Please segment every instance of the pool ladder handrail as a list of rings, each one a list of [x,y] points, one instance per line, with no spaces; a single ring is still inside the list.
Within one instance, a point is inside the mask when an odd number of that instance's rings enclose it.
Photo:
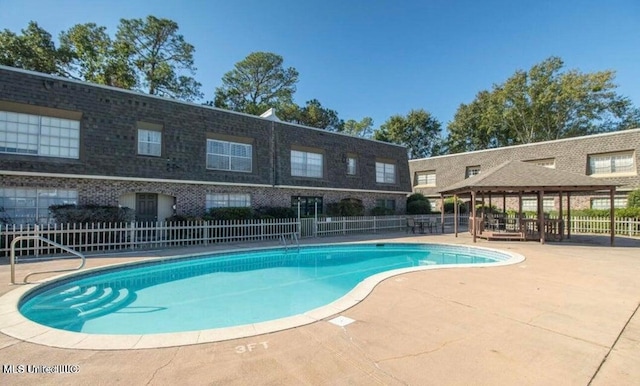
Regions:
[[[298,232],[293,232],[289,234],[291,239],[295,242],[298,249],[298,251],[300,247],[298,238],[297,233]],[[282,233],[280,236],[280,241],[284,246],[286,251],[287,249],[288,251],[288,245],[286,241],[285,234],[286,233]]]
[[[79,270],[84,267],[86,260],[85,255],[77,251],[41,236],[18,236],[13,239],[10,245],[10,255],[11,277],[11,284],[16,284],[15,279],[15,246],[19,241],[28,240],[39,240],[77,256],[81,258],[81,262],[79,267],[60,270],[52,270],[31,272],[26,275],[23,281],[23,284],[28,284],[27,279],[31,276],[36,274],[51,273],[59,273]]]

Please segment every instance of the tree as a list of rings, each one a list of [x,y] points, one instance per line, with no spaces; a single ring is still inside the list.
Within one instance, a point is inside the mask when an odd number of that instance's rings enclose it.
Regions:
[[[508,136],[503,135],[507,133],[504,123],[499,114],[500,109],[492,93],[485,91],[478,93],[475,100],[468,105],[462,104],[457,110],[453,121],[448,124],[449,136],[447,141],[448,151],[453,153],[478,150],[503,146],[507,146],[509,142]],[[470,135],[469,128],[474,128],[473,135]]]
[[[0,64],[49,74],[66,75],[62,67],[71,59],[64,50],[57,50],[50,34],[42,28],[35,21],[30,21],[26,29],[23,29],[21,35],[17,35],[7,29],[0,32]]]
[[[370,138],[373,134],[373,119],[369,117],[365,117],[359,122],[353,119],[350,119],[344,122],[341,132],[354,136],[359,137]]]
[[[640,208],[640,189],[636,189],[628,193],[627,209],[628,208]]]
[[[306,102],[305,106],[301,107],[294,104],[288,104],[284,106],[279,110],[278,117],[284,121],[322,129],[330,131],[341,131],[344,123],[339,118],[337,112],[331,109],[323,107],[317,99],[313,99]]]
[[[583,74],[575,70],[561,72],[564,64],[560,58],[550,57],[527,71],[519,70],[504,83],[499,85],[494,85],[492,90],[478,93],[475,100],[468,105],[462,104],[457,111],[454,119],[448,126],[448,144],[450,151],[457,152],[550,140],[591,134],[599,132],[632,127],[638,124],[638,112],[634,110],[629,99],[615,93],[614,72],[610,71]]]
[[[134,69],[128,63],[128,59],[124,52],[116,50],[112,41],[106,31],[106,27],[98,26],[94,23],[87,23],[75,25],[67,31],[60,34],[61,49],[69,53],[71,59],[67,65],[67,72],[73,77],[95,83],[130,89],[134,87],[136,81]]]
[[[255,52],[250,54],[243,60],[235,64],[234,69],[223,75],[221,87],[216,88],[214,105],[218,107],[251,114],[258,115],[272,107],[279,107],[292,104],[293,94],[295,93],[298,80],[298,71],[294,68],[283,68],[283,58],[279,55],[267,52]]]
[[[415,193],[407,197],[406,206],[406,210],[407,214],[415,215],[420,214],[427,214],[431,213],[431,206],[429,200],[423,194],[419,193]]]
[[[374,139],[408,146],[409,158],[422,158],[440,153],[442,142],[440,134],[441,123],[428,112],[422,109],[417,110],[411,110],[406,116],[396,115],[388,119],[374,134]]]
[[[160,19],[153,16],[147,16],[146,20],[138,19],[121,19],[113,49],[116,55],[126,57],[134,73],[136,87],[152,95],[157,95],[190,101],[203,97],[199,90],[201,85],[193,77],[180,74],[184,72],[194,75],[196,69],[193,60],[194,47],[185,41],[183,36],[177,33],[179,28],[176,22],[166,19]]]

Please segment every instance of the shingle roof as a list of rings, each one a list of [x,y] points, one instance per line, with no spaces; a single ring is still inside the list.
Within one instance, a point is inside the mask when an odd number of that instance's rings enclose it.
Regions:
[[[571,191],[590,191],[610,189],[617,185],[592,177],[553,169],[530,163],[519,161],[511,160],[505,162],[498,166],[439,190],[439,193],[454,193],[467,192],[471,190],[489,192],[516,192],[520,191],[527,192],[542,190],[546,192]]]

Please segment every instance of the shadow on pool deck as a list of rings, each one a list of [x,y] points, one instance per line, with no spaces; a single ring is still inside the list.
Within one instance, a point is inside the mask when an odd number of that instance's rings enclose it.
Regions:
[[[616,238],[617,247],[608,247],[608,236],[578,236],[568,241],[540,244],[536,242],[477,242],[478,246],[508,250],[524,255],[528,260],[518,265],[486,268],[461,268],[410,273],[390,278],[379,284],[365,300],[341,314],[356,321],[343,328],[323,321],[284,331],[230,341],[169,348],[126,351],[105,351],[60,349],[28,343],[0,334],[0,354],[4,364],[41,365],[69,364],[79,366],[80,372],[73,374],[0,374],[0,384],[162,384],[166,383],[209,384],[451,384],[586,385],[640,385],[640,279],[640,239]],[[473,245],[469,235],[410,235],[390,234],[302,240],[304,244],[347,241],[434,242]],[[132,253],[87,259],[90,267],[150,257],[203,252],[209,249],[230,249],[279,245],[272,242]],[[35,267],[57,268],[76,265],[76,261],[52,261],[19,265],[18,279]],[[0,295],[14,289],[9,283],[9,265],[0,267]]]

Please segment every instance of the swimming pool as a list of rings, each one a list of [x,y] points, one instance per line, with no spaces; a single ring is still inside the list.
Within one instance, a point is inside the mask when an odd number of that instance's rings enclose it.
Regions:
[[[20,298],[18,305],[21,315],[41,325],[85,335],[135,336],[173,333],[196,332],[198,341],[204,340],[202,330],[220,331],[251,325],[249,336],[313,322],[341,312],[359,302],[383,279],[401,273],[432,268],[446,268],[458,266],[489,266],[515,263],[522,259],[499,251],[474,247],[434,244],[379,243],[375,244],[340,244],[283,249],[279,248],[162,259],[104,268],[65,276],[37,286],[25,292]]]
[[[414,244],[356,244],[307,247],[211,255],[143,263],[96,272],[57,281],[41,287],[26,296],[20,305],[20,312],[28,318],[44,325],[69,331],[108,334],[142,334],[187,331],[226,327],[262,322],[303,313],[330,303],[345,295],[364,279],[377,273],[405,268],[433,265],[462,264],[484,264],[504,260],[509,256],[491,251],[449,246]]]

